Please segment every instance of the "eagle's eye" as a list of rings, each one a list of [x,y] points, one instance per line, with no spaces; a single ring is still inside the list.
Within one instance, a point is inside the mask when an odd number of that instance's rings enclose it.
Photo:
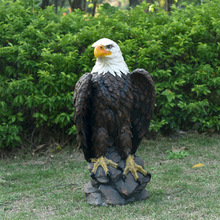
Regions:
[[[110,44],[111,45],[106,45],[107,50],[108,49],[110,49],[114,46]]]

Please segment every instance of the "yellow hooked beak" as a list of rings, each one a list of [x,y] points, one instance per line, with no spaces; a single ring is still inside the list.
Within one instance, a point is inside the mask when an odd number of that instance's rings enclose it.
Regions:
[[[100,45],[96,46],[94,50],[94,54],[95,58],[102,57],[104,57],[112,54],[112,52],[106,50],[104,46],[103,45]]]

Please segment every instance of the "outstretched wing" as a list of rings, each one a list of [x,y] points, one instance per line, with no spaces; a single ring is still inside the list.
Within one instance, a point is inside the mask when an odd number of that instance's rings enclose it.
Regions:
[[[131,119],[131,123],[132,127],[131,129],[133,137],[132,140],[132,153],[134,154],[143,137],[147,132],[149,127],[150,121],[153,115],[154,107],[156,96],[155,88],[154,83],[149,73],[143,69],[135,69],[131,74],[131,78],[133,89],[134,102],[133,107]]]
[[[74,116],[74,123],[76,124],[77,132],[77,137],[79,144],[83,151],[86,160],[89,160],[90,156],[90,152],[89,145],[90,138],[89,136],[91,132],[89,132],[90,127],[88,123],[89,123],[90,120],[89,120],[91,108],[90,106],[91,100],[91,82],[92,74],[88,73],[85,73],[79,80],[76,84],[74,92],[73,101],[75,109]]]

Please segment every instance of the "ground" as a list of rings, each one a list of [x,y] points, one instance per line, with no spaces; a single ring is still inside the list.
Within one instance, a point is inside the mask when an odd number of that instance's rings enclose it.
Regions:
[[[4,159],[0,161],[0,219],[107,219],[151,219],[170,219],[218,219],[220,215],[220,211],[219,207],[220,201],[220,135],[209,136],[195,134],[191,135],[187,135],[170,138],[159,137],[154,140],[143,141],[137,153],[145,162],[145,169],[152,174],[151,182],[147,185],[147,189],[150,195],[150,199],[129,204],[125,206],[95,207],[87,204],[83,189],[84,184],[89,181],[89,173],[87,169],[87,164],[80,151],[67,148],[57,153],[50,152],[43,156],[36,155],[32,156],[18,156],[12,159]],[[187,152],[185,158],[168,159],[168,155],[167,150],[172,150],[174,147],[174,151],[179,149]],[[203,163],[204,167],[192,168],[195,164]]]

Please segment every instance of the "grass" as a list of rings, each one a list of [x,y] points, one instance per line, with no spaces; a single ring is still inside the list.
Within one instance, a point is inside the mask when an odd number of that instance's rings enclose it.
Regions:
[[[146,186],[150,196],[149,200],[139,201],[123,206],[95,207],[87,204],[82,186],[89,181],[89,173],[87,169],[87,164],[83,158],[82,153],[68,149],[52,155],[42,156],[26,156],[25,158],[19,157],[0,161],[0,219],[91,219],[152,219],[166,219],[170,220],[175,219],[220,219],[220,150],[220,135],[215,135],[211,137],[199,135],[189,135],[179,138],[157,138],[156,140],[144,141],[137,154],[143,158],[145,162],[145,167],[152,175],[151,182]],[[179,149],[184,148],[189,154],[182,159],[168,159],[166,151],[173,149],[171,148]],[[205,167],[192,168],[196,163],[203,163]]]

